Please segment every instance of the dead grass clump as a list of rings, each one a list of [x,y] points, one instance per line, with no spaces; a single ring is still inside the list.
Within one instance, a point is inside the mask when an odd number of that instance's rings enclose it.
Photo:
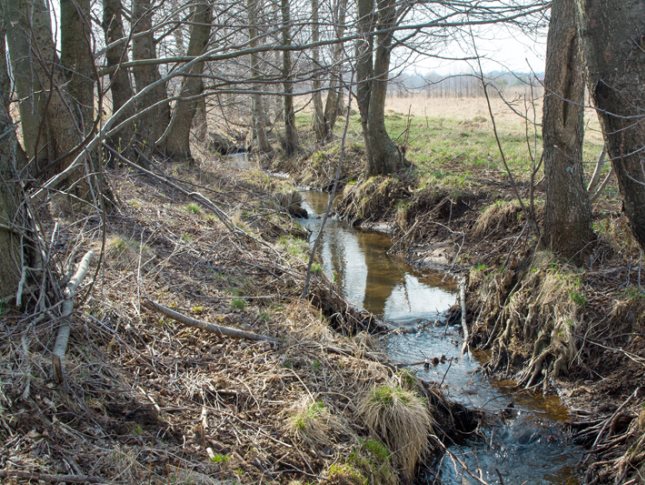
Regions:
[[[376,176],[355,184],[347,185],[335,204],[337,213],[344,219],[350,221],[354,224],[379,220],[386,220],[394,211],[398,201],[408,198],[410,193],[406,185],[400,180],[394,177]]]
[[[511,295],[502,313],[502,319],[505,323],[503,330],[496,339],[496,351],[499,355],[509,353],[511,357],[528,358],[519,382],[529,387],[538,381],[547,382],[547,377],[555,378],[567,372],[577,353],[575,332],[581,310],[587,303],[579,274],[572,268],[558,262],[549,251],[538,252],[521,281],[518,290]]]
[[[369,390],[358,403],[358,410],[365,423],[372,433],[383,441],[393,453],[394,460],[406,480],[411,480],[418,462],[427,451],[429,435],[432,431],[433,421],[428,405],[419,395],[412,391],[403,388],[397,383],[378,385]]]
[[[312,396],[306,395],[294,404],[290,410],[290,415],[287,420],[287,432],[298,441],[314,448],[323,445],[328,445],[339,432],[341,427],[339,419],[331,413],[330,409],[321,400],[314,400]]]
[[[521,209],[516,201],[497,201],[484,209],[480,214],[475,223],[472,233],[473,238],[479,238],[488,236],[499,233],[500,229],[516,226]]]

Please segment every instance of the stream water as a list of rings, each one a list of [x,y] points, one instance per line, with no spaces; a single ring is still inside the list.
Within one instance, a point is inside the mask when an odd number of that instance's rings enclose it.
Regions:
[[[391,244],[390,238],[382,234],[357,231],[341,221],[328,219],[322,239],[320,256],[325,273],[341,287],[346,298],[357,307],[366,309],[394,325],[408,327],[430,322],[417,332],[396,334],[386,337],[384,344],[391,359],[402,364],[428,360],[432,364],[411,366],[420,378],[440,384],[446,397],[470,407],[482,409],[500,416],[499,423],[480,430],[479,436],[464,444],[451,446],[439,467],[439,479],[446,484],[481,483],[470,474],[478,475],[484,482],[501,484],[578,483],[575,468],[583,451],[572,443],[562,424],[568,413],[556,397],[545,397],[540,394],[518,392],[512,389],[512,383],[492,381],[482,374],[477,356],[461,355],[462,338],[457,327],[445,326],[445,312],[455,301],[457,290],[455,283],[442,274],[419,273],[402,261],[390,257],[385,253]],[[307,191],[303,193],[303,206],[311,216],[299,222],[310,230],[312,242],[320,230],[321,216],[326,209],[328,194]],[[459,462],[466,464],[467,472]]]

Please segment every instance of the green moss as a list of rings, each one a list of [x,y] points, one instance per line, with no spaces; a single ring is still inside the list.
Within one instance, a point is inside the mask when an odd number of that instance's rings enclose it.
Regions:
[[[375,403],[379,404],[382,406],[391,406],[398,400],[405,404],[410,403],[412,399],[410,392],[402,388],[389,385],[382,385],[373,389],[370,395],[370,400]]]
[[[246,308],[247,304],[245,300],[241,298],[235,298],[231,299],[231,307],[236,310],[243,310]]]
[[[211,462],[218,464],[225,464],[230,461],[230,457],[228,455],[224,454],[216,454],[210,458]]]
[[[328,482],[331,483],[358,485],[368,485],[368,479],[358,470],[350,464],[332,464],[329,468],[327,473],[328,477]]]

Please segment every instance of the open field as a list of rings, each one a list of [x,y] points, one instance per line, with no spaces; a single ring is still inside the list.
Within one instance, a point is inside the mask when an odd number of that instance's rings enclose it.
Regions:
[[[406,150],[406,157],[415,164],[421,186],[431,184],[457,190],[473,189],[479,186],[483,179],[496,179],[505,178],[506,174],[484,98],[431,98],[423,96],[391,97],[386,101],[386,126],[392,139]],[[516,100],[514,104],[507,104],[499,98],[492,98],[491,102],[499,137],[506,160],[516,179],[522,181],[529,180],[532,160],[539,161],[542,152],[541,121],[541,103],[535,105],[535,114],[531,104],[525,105],[523,100]],[[592,110],[588,115],[589,123],[584,151],[586,174],[590,176],[602,147],[599,124]],[[352,113],[347,141],[350,146],[363,146],[359,114]],[[305,110],[298,115],[299,129],[304,134],[311,126],[311,114]],[[340,136],[343,123],[340,119],[335,129]],[[543,175],[539,172],[536,181],[540,180]]]

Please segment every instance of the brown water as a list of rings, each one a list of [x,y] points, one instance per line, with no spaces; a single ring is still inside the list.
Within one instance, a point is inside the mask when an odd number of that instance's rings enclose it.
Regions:
[[[341,221],[329,219],[326,225],[319,254],[325,273],[339,285],[347,299],[357,307],[367,309],[395,325],[409,327],[422,323],[433,322],[416,332],[388,336],[383,343],[391,359],[401,363],[432,361],[436,356],[441,362],[426,369],[423,364],[410,367],[424,380],[442,384],[442,390],[447,397],[472,408],[479,408],[500,416],[498,423],[480,430],[479,437],[463,445],[449,447],[450,453],[459,460],[443,458],[437,475],[443,484],[479,483],[457,463],[462,461],[469,470],[488,483],[503,483],[507,484],[576,483],[575,467],[583,451],[572,443],[561,422],[567,419],[567,411],[557,398],[529,392],[517,392],[510,381],[493,382],[482,374],[478,357],[460,353],[462,338],[458,328],[443,325],[445,311],[455,302],[457,291],[454,281],[442,274],[417,272],[403,261],[389,257],[386,253],[392,242],[387,235],[357,231]],[[310,230],[312,242],[320,230],[321,216],[326,209],[328,194],[307,191],[302,193],[309,218],[301,220],[301,224]],[[435,477],[429,477],[425,482],[432,483]]]

